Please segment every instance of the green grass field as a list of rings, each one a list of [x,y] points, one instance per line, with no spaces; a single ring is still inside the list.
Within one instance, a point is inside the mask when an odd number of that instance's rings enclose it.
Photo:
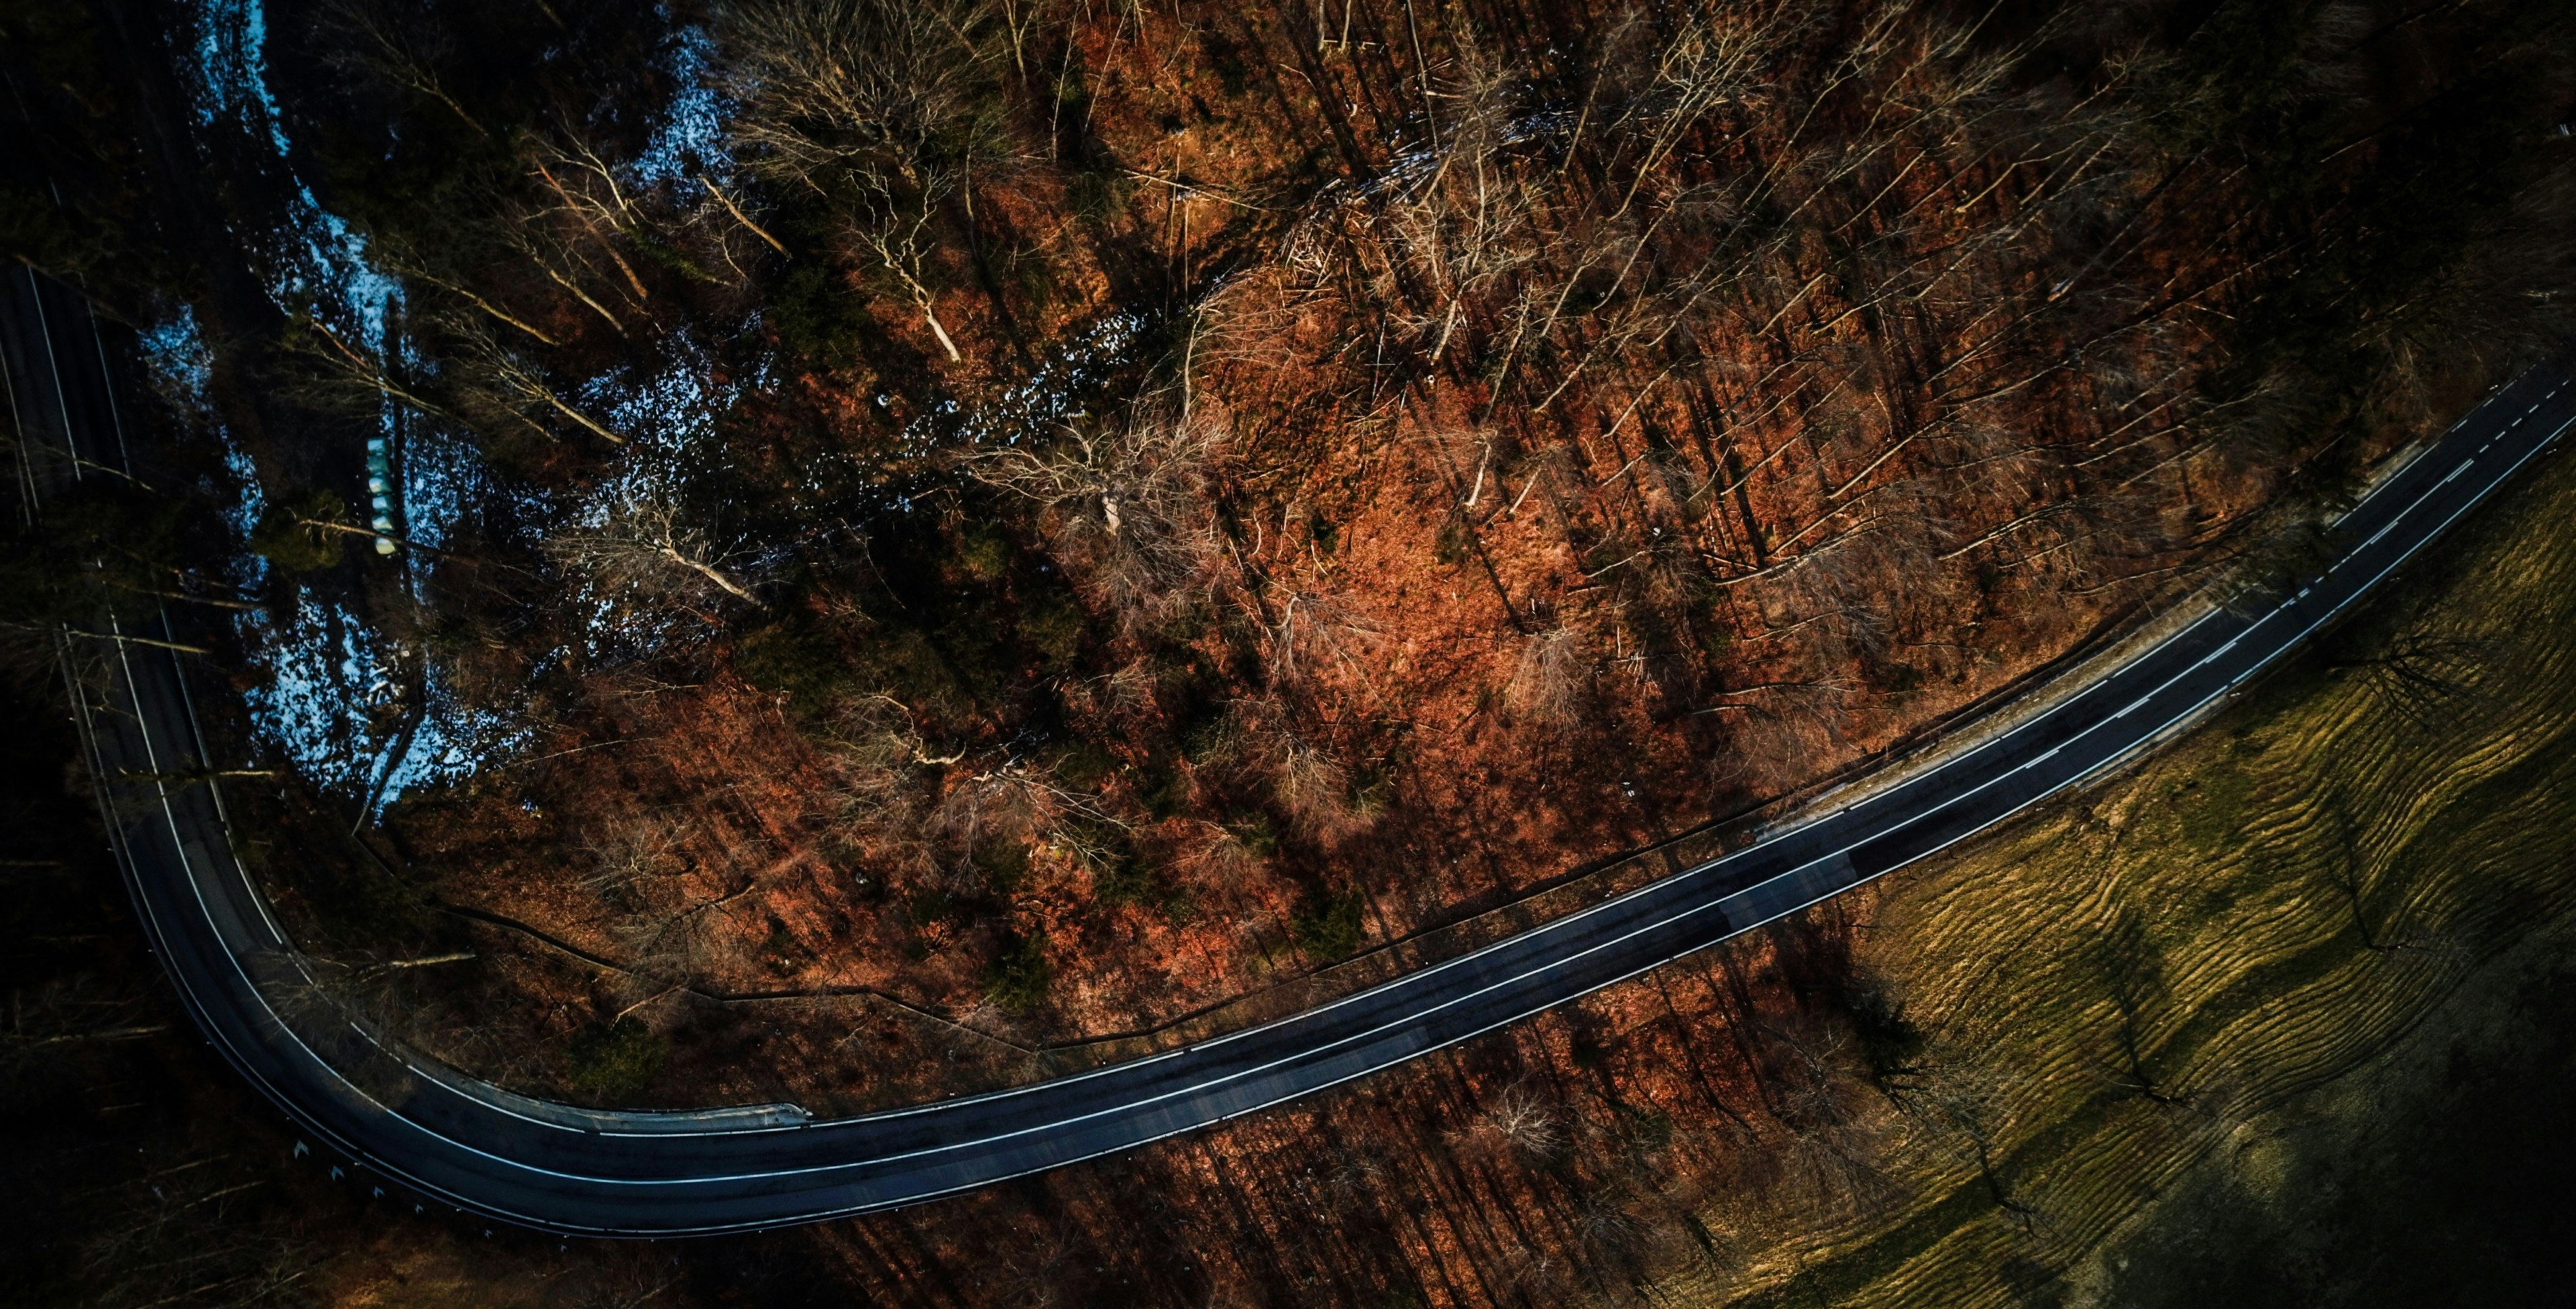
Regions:
[[[2506,1176],[2565,1136],[2567,1112],[2533,1090],[2576,1059],[2570,941],[2576,939],[2576,749],[2576,461],[2556,458],[2479,513],[2341,627],[2200,730],[2138,768],[1884,885],[1869,908],[1863,955],[1929,1037],[1923,1058],[1826,1142],[1823,1180],[1726,1200],[1703,1216],[1727,1257],[1665,1290],[1685,1305],[1866,1305],[2419,1303],[2445,1253],[2490,1268],[2521,1215],[2477,1180],[2483,1154]]]

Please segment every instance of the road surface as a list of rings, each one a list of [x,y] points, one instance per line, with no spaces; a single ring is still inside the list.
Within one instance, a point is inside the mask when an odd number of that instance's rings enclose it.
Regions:
[[[812,1120],[791,1105],[652,1115],[593,1111],[516,1096],[380,1039],[316,994],[298,955],[234,855],[220,790],[213,782],[104,781],[101,799],[142,922],[169,975],[210,1042],[326,1149],[429,1203],[561,1233],[655,1237],[758,1229],[899,1206],[1123,1150],[1308,1095],[1530,1016],[1759,926],[1949,846],[2168,737],[2344,609],[2540,453],[2576,418],[2576,394],[2563,367],[2545,367],[2506,385],[2374,491],[2338,525],[2332,569],[2285,595],[2214,610],[2084,684],[2040,687],[2044,711],[1738,851],[1466,955],[1280,1020],[1193,1046],[1005,1091],[836,1120]],[[0,295],[0,330],[14,415],[24,439],[112,467],[124,459],[103,348],[75,295],[17,269]],[[128,641],[117,645],[106,699],[83,699],[84,732],[97,778],[176,778],[207,770],[181,655]],[[167,640],[158,626],[125,635]]]

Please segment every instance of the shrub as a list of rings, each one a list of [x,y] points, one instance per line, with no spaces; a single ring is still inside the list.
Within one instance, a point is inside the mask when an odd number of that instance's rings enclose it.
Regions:
[[[668,1058],[668,1040],[633,1017],[621,1017],[612,1024],[590,1024],[573,1038],[568,1052],[570,1063],[569,1086],[592,1100],[611,1101],[625,1100],[640,1091],[660,1072]]]
[[[1030,865],[1030,849],[1017,839],[1003,838],[978,843],[972,853],[972,863],[988,885],[996,891],[1007,892],[1019,886],[1026,876]]]
[[[918,713],[937,719],[953,719],[974,712],[975,702],[939,648],[920,631],[894,627],[882,620],[857,647],[853,677],[867,686],[885,691]]]
[[[736,671],[756,688],[785,696],[791,711],[801,717],[812,717],[829,709],[850,688],[851,670],[831,641],[805,624],[791,619],[772,624],[748,634],[738,647],[734,662]]]
[[[1300,950],[1316,961],[1328,962],[1345,958],[1357,950],[1363,937],[1363,898],[1355,891],[1339,896],[1314,895],[1290,920],[1291,932]]]
[[[1883,981],[1867,976],[1852,979],[1841,998],[1874,1082],[1883,1088],[1893,1088],[1916,1074],[1925,1045],[1924,1033]]]
[[[1190,781],[1175,760],[1167,756],[1157,756],[1138,769],[1133,781],[1138,801],[1152,818],[1166,821],[1186,809],[1190,796]]]
[[[975,522],[960,530],[957,548],[958,558],[969,573],[981,580],[991,581],[1001,578],[1008,569],[1012,553],[1010,542],[1000,529],[988,522]]]
[[[1092,881],[1094,901],[1103,907],[1114,908],[1143,903],[1153,899],[1160,888],[1151,868],[1134,856],[1122,853],[1104,861],[1093,869]]]
[[[296,879],[318,919],[334,940],[361,948],[412,947],[434,941],[441,920],[428,894],[418,886],[372,869],[316,861]]]
[[[1102,743],[1087,736],[1064,744],[1053,761],[1053,771],[1068,786],[1083,790],[1093,790],[1119,767],[1119,761]]]
[[[1049,591],[1027,598],[1019,614],[1019,630],[1024,640],[1038,651],[1049,666],[1063,666],[1079,654],[1085,622],[1084,612],[1071,596],[1059,591]]]
[[[781,279],[766,305],[765,318],[784,350],[825,369],[845,367],[858,357],[862,331],[867,325],[863,300],[837,270],[813,262],[795,268]]]
[[[1015,936],[1006,939],[1002,951],[985,971],[983,991],[986,999],[1004,1012],[1016,1015],[1028,1013],[1046,1000],[1052,979],[1052,966],[1047,956],[1043,936]]]
[[[1473,541],[1472,532],[1463,516],[1452,514],[1443,523],[1434,545],[1434,557],[1441,565],[1454,567],[1464,563],[1471,556]]]
[[[1274,825],[1266,814],[1255,813],[1239,819],[1228,828],[1249,854],[1259,858],[1266,858],[1278,852],[1279,842]]]
[[[1066,181],[1066,200],[1071,211],[1086,224],[1103,227],[1124,212],[1133,183],[1115,164],[1106,162],[1079,167],[1071,172]]]
[[[316,488],[272,503],[251,533],[249,543],[252,550],[288,572],[312,572],[327,568],[341,561],[349,535],[310,524],[339,522],[348,515],[345,504],[334,493]]]

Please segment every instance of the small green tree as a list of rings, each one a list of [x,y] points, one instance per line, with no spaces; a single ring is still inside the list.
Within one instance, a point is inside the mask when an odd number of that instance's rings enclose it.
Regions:
[[[1015,934],[1005,941],[1002,951],[984,973],[984,994],[986,999],[1004,1012],[1016,1015],[1029,1013],[1046,1000],[1052,980],[1052,966],[1045,949],[1046,942],[1042,934],[1022,936]]]
[[[251,550],[290,573],[314,572],[333,566],[342,559],[349,534],[338,529],[346,516],[346,506],[336,494],[320,489],[311,489],[272,502],[249,536]]]
[[[1363,899],[1355,891],[1341,895],[1313,894],[1302,909],[1291,916],[1290,927],[1298,948],[1317,962],[1337,961],[1354,953],[1363,939]]]
[[[611,1024],[591,1024],[574,1037],[568,1051],[570,1066],[568,1083],[580,1095],[598,1101],[619,1101],[633,1096],[658,1075],[668,1059],[668,1040],[633,1017],[621,1017]]]

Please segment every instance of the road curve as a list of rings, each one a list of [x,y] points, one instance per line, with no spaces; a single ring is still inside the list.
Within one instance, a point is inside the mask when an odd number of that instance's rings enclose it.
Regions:
[[[161,780],[209,770],[180,658],[157,646],[117,642],[106,696],[78,696],[92,772],[141,921],[179,993],[212,1044],[325,1148],[419,1198],[552,1233],[669,1237],[758,1229],[901,1206],[1110,1153],[1277,1105],[1503,1026],[1722,941],[1942,849],[2169,736],[2340,612],[2549,446],[2576,418],[2576,386],[2554,365],[2500,387],[2439,441],[2389,476],[2338,524],[2334,566],[2289,594],[2213,610],[2117,667],[2039,691],[2045,710],[1735,852],[1492,945],[1278,1021],[1180,1049],[1018,1088],[844,1119],[812,1120],[791,1105],[655,1114],[592,1111],[523,1097],[449,1069],[373,1033],[325,1000],[234,853],[218,786]],[[20,269],[0,289],[0,346],[16,428],[31,448],[68,449],[110,468],[124,461],[104,350],[77,295]],[[126,636],[169,640],[161,625]]]

